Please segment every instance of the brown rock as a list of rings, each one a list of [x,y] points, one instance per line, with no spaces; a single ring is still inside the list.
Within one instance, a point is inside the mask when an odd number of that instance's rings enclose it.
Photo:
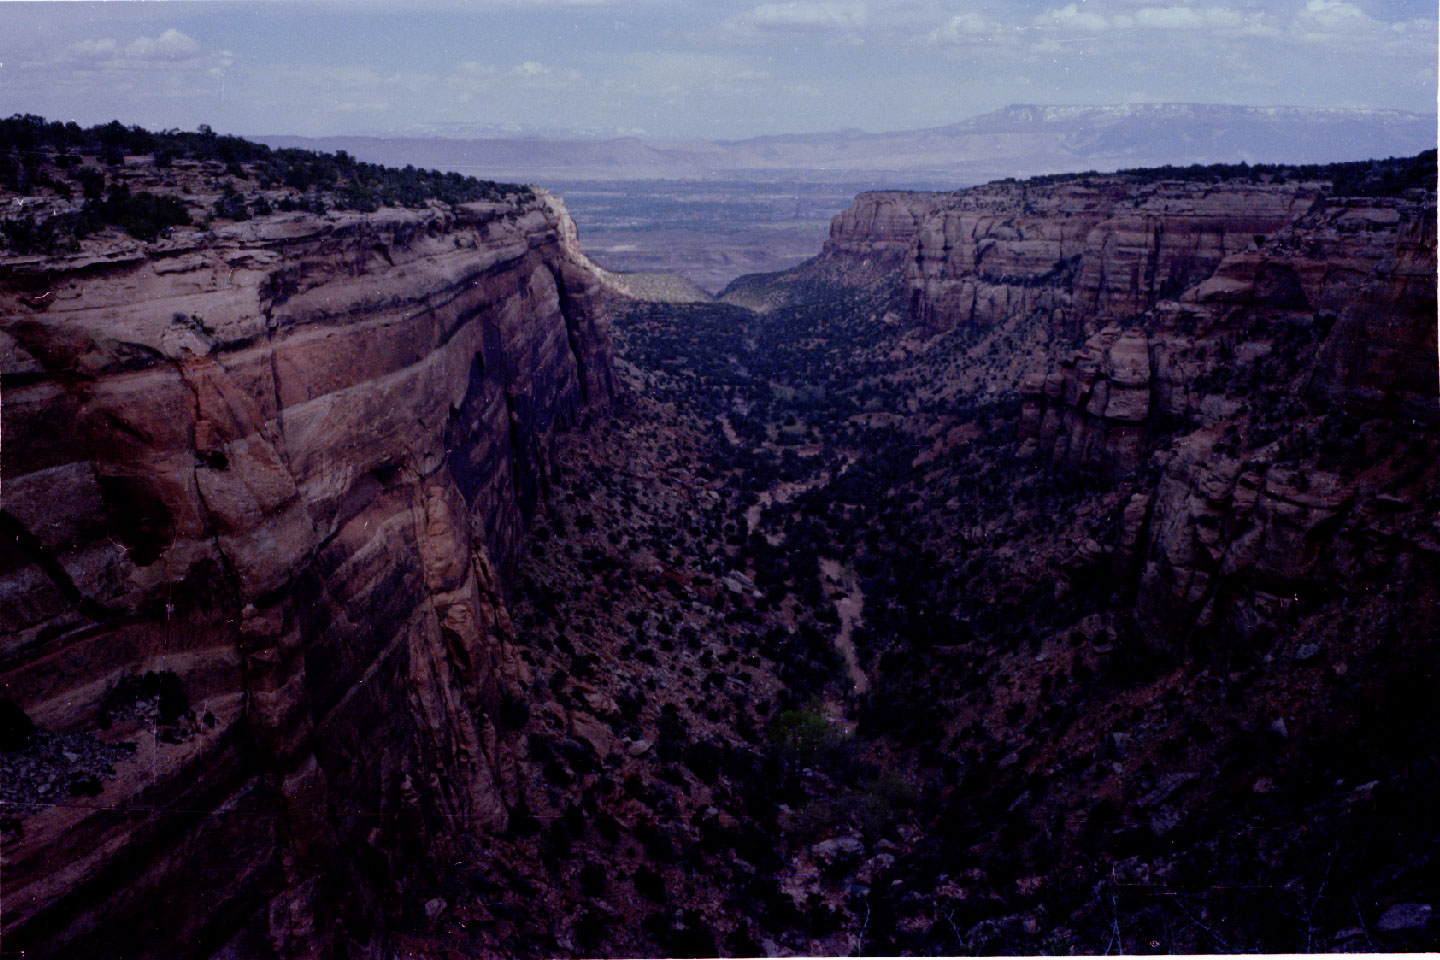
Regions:
[[[0,616],[0,687],[57,730],[84,727],[111,676],[148,669],[175,669],[192,700],[208,702],[220,722],[201,747],[140,756],[107,787],[107,808],[59,810],[29,820],[23,839],[6,845],[4,942],[31,955],[165,956],[207,923],[260,923],[265,938],[287,956],[327,952],[336,909],[371,910],[372,880],[330,855],[337,845],[419,850],[445,858],[461,838],[503,827],[516,789],[509,747],[487,718],[516,665],[498,576],[512,561],[551,471],[549,447],[556,432],[607,405],[615,392],[607,324],[599,309],[599,285],[561,205],[546,195],[514,205],[264,218],[137,249],[127,257],[63,256],[46,263],[60,296],[45,313],[17,307],[24,290],[0,267],[0,356],[4,356],[5,509],[34,533],[47,564],[9,556]],[[218,812],[156,830],[154,820],[110,813],[142,798],[145,804]],[[179,919],[166,906],[202,883],[207,909]],[[425,862],[390,863],[389,887]],[[166,923],[137,928],[136,916],[166,917]],[[59,921],[83,906],[85,923]]]

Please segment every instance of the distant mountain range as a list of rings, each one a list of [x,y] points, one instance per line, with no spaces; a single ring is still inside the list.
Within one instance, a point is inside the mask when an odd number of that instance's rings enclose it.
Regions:
[[[453,138],[449,137],[304,137],[266,134],[252,138],[274,145],[329,150],[344,149],[359,158],[381,163],[450,169],[496,179],[525,181],[742,178],[833,181],[860,178],[957,185],[1008,176],[1174,164],[1230,162],[1322,162],[1408,155],[1436,146],[1436,116],[1405,111],[1241,106],[1209,104],[1128,104],[1107,106],[1014,105],[943,127],[882,133],[853,130],[816,134],[774,135],[742,140],[651,141],[632,137],[605,139],[530,137]]]

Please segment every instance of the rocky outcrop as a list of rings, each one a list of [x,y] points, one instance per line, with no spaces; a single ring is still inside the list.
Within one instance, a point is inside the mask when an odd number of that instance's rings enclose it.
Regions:
[[[1159,483],[1128,506],[1116,545],[1118,566],[1134,570],[1135,614],[1143,635],[1164,646],[1198,635],[1249,636],[1259,625],[1276,622],[1327,582],[1351,584],[1389,576],[1396,563],[1436,562],[1437,533],[1409,453],[1384,441],[1387,420],[1402,432],[1433,432],[1437,419],[1434,203],[1417,197],[1331,198],[1261,243],[1223,259],[1213,275],[1151,311],[1142,326],[1104,328],[1048,375],[1031,375],[1021,386],[1024,404],[1020,429],[1027,448],[1065,466],[1103,475],[1132,473],[1149,457],[1159,433],[1178,430],[1169,449],[1154,453]]]
[[[609,402],[615,390],[607,324],[599,309],[598,284],[561,206],[543,194],[529,200],[360,214],[274,216],[149,243],[92,241],[76,255],[11,261],[0,268],[0,368],[4,375],[3,528],[0,552],[0,689],[42,726],[137,744],[96,798],[29,810],[4,842],[4,944],[29,956],[305,955],[378,950],[385,917],[402,909],[408,893],[506,821],[519,792],[497,711],[530,677],[511,649],[502,578],[552,474],[551,437]],[[174,672],[197,719],[181,732],[157,737],[154,720],[111,721],[107,705],[124,675]]]
[[[927,218],[950,198],[944,193],[897,191],[878,191],[859,194],[851,205],[831,220],[830,234],[819,255],[792,268],[774,273],[743,275],[732,282],[719,294],[720,301],[759,312],[767,312],[837,291],[894,283],[913,249],[917,233]]]
[[[1411,398],[1435,397],[1435,247],[1433,207],[1409,198],[1329,198],[1261,244],[1225,259],[1212,275],[1175,299],[1155,306],[1151,344],[1156,373],[1155,408],[1169,415],[1203,422],[1233,412],[1235,405],[1217,399],[1234,373],[1268,356],[1288,389],[1324,405],[1362,403],[1375,409]],[[1290,353],[1278,352],[1276,341],[1285,330],[1304,333],[1303,340],[1321,343],[1318,356],[1301,361],[1294,351],[1299,344],[1287,343]],[[1290,383],[1288,375],[1303,371],[1305,383]]]
[[[1434,208],[1413,200],[1382,198],[1337,198],[1318,205],[1270,237],[1222,260],[1211,275],[1174,298],[1156,304],[1142,326],[1104,328],[1048,375],[1031,374],[1019,387],[1025,402],[1020,434],[1057,463],[1093,471],[1134,471],[1156,423],[1199,425],[1236,417],[1263,388],[1296,400],[1308,398],[1319,407],[1341,405],[1390,410],[1407,401],[1422,402],[1435,396]]]
[[[1436,261],[1436,220],[1434,208],[1403,202],[1350,201],[1325,210],[1314,227],[1306,223],[1294,239],[1319,244],[1330,230],[1354,255],[1342,260],[1339,269],[1321,271],[1312,265],[1311,274],[1321,273],[1312,295],[1322,308],[1333,309],[1338,319],[1318,358],[1307,393],[1317,402],[1359,404],[1380,408],[1401,400],[1433,401],[1437,394]]]
[[[1146,447],[1150,402],[1151,369],[1147,342],[1143,332],[1111,326],[1102,330],[1049,375],[1030,374],[1021,382],[1022,406],[1021,438],[1029,443],[1027,453],[1037,446],[1048,451],[1053,462],[1067,467],[1125,474],[1133,472],[1140,464]]]
[[[851,205],[832,219],[829,238],[822,251],[822,257],[847,260],[847,266],[864,274],[887,273],[901,266],[909,256],[922,223],[948,196],[942,193],[895,191],[878,191],[859,194]]]
[[[1062,180],[1052,184],[1002,182],[955,193],[945,207],[923,222],[903,277],[913,319],[935,331],[960,326],[989,327],[1016,315],[1043,314],[1057,333],[1091,332],[1108,323],[1132,318],[1162,299],[1172,297],[1210,275],[1225,256],[1244,249],[1307,209],[1319,193],[1314,184],[1207,183],[1155,180],[1120,175]]]

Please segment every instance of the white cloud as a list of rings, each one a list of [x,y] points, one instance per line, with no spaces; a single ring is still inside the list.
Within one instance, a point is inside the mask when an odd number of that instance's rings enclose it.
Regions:
[[[1155,29],[1198,29],[1211,24],[1212,20],[1200,11],[1188,6],[1173,6],[1169,7],[1152,7],[1139,10],[1134,16],[1134,21],[1138,26]]]
[[[1077,4],[1071,3],[1064,7],[1046,11],[1034,18],[1034,25],[1042,29],[1064,32],[1098,32],[1108,30],[1111,25],[1109,20],[1101,14],[1083,9]]]
[[[701,85],[727,85],[736,83],[769,81],[771,73],[757,64],[753,58],[743,58],[714,54],[692,53],[648,52],[632,56],[627,74],[641,84],[668,84],[686,87]]]
[[[207,52],[195,39],[171,27],[155,38],[137,38],[125,47],[125,55],[133,60],[174,62],[189,60],[202,56]]]
[[[805,32],[843,31],[865,27],[869,21],[866,3],[849,0],[788,0],[784,2],[761,4],[731,21],[732,26],[751,31]]]
[[[926,39],[930,44],[945,45],[967,45],[994,41],[1004,33],[1005,27],[981,15],[973,13],[956,14],[926,35]]]
[[[1359,7],[1343,0],[1307,0],[1302,16],[1322,26],[1330,27],[1351,26],[1370,20]]]
[[[1255,11],[1246,12],[1227,6],[1200,6],[1185,4],[1131,6],[1131,12],[1116,12],[1109,15],[1071,3],[1064,7],[1046,11],[1032,21],[1036,27],[1052,33],[1102,33],[1108,31],[1152,30],[1163,31],[1187,31],[1196,36],[1274,36],[1280,33],[1270,14]],[[1312,2],[1328,3],[1334,0],[1312,0]]]
[[[1435,20],[1382,21],[1369,16],[1358,6],[1345,0],[1308,0],[1291,25],[1292,36],[1309,44],[1325,44],[1353,49],[1362,46],[1378,57],[1395,56],[1428,55],[1432,62],[1434,57],[1436,26]]]
[[[498,75],[500,71],[495,65],[476,61],[464,61],[456,65],[455,72],[458,77],[474,79],[489,79]]]
[[[172,27],[155,37],[139,37],[125,43],[113,38],[82,40],[71,43],[60,52],[58,60],[77,70],[128,70],[174,68],[185,70],[199,70],[215,75],[234,63],[234,55],[227,50],[210,50],[190,36]]]

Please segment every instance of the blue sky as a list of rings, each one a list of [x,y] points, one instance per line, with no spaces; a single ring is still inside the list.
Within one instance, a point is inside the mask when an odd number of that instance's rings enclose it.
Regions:
[[[1011,103],[1100,103],[1174,101],[1436,110],[1437,29],[1435,0],[1021,0],[1007,3],[948,0],[783,0],[769,3],[673,0],[503,0],[317,3],[288,0],[0,4],[0,113],[30,112],[88,123],[115,118],[156,128],[210,125],[230,132],[302,134],[523,131],[678,138],[723,138],[856,127],[873,131],[943,125]]]

